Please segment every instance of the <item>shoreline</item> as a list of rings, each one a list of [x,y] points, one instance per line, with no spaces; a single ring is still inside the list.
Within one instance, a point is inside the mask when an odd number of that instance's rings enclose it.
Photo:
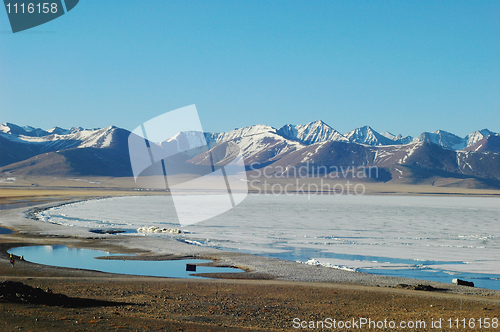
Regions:
[[[0,276],[4,277],[0,284],[18,282],[24,287],[44,290],[69,300],[69,305],[39,304],[6,299],[0,296],[0,323],[3,331],[33,330],[40,331],[73,331],[78,330],[123,331],[158,331],[173,330],[196,331],[295,331],[294,321],[319,323],[330,319],[345,322],[354,322],[362,318],[380,322],[419,322],[429,329],[433,322],[442,321],[443,328],[453,330],[446,325],[456,319],[498,319],[500,315],[500,292],[441,283],[381,276],[341,270],[191,245],[174,240],[149,237],[146,244],[143,236],[97,234],[84,231],[68,234],[67,227],[27,219],[23,208],[0,210],[0,227],[6,226],[16,231],[8,235],[0,234]],[[116,253],[136,254],[135,259],[177,259],[183,257],[213,259],[216,265],[245,267],[252,271],[235,274],[246,279],[228,279],[229,275],[207,275],[214,279],[190,279],[140,276],[107,273],[96,271],[40,265],[24,261],[16,261],[14,269],[10,266],[7,248],[24,245],[59,245],[73,247],[106,250]],[[410,285],[435,285],[435,289],[418,289]],[[69,202],[60,200],[36,205],[43,206]],[[368,331],[393,330],[389,328],[364,328]],[[150,251],[149,244],[154,242],[155,254]],[[89,303],[86,305],[71,305],[71,303]]]
[[[34,219],[33,213],[60,206],[89,200],[104,199],[115,196],[102,196],[60,200],[47,203],[37,204],[26,209],[26,207],[4,210],[0,210],[0,224],[14,230],[13,234],[7,235],[39,244],[65,244],[72,247],[89,248],[100,250],[107,250],[117,253],[138,255],[132,259],[151,260],[189,258],[206,259],[214,261],[212,266],[235,267],[247,271],[236,276],[230,276],[223,274],[210,274],[210,277],[237,279],[272,279],[285,281],[308,282],[343,283],[357,285],[394,288],[401,284],[412,286],[423,284],[448,292],[463,294],[500,295],[500,291],[471,287],[459,286],[452,284],[423,280],[388,276],[333,268],[321,266],[313,266],[302,263],[287,260],[194,245],[168,238],[145,235],[103,234],[90,233],[87,229],[58,225]],[[143,240],[147,236],[148,242]]]

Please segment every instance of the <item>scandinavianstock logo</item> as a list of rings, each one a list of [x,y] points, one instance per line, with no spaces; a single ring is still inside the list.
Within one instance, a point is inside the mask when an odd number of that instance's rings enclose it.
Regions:
[[[9,0],[4,0],[4,3],[13,33],[22,31],[44,24],[61,16],[73,9],[79,2],[79,0],[44,0],[40,1],[34,0],[23,1]]]
[[[180,225],[184,226],[200,222],[221,214],[233,208],[244,200],[248,193],[247,180],[242,152],[237,144],[231,143],[223,143],[212,149],[203,131],[195,105],[190,105],[158,116],[140,125],[129,135],[128,144],[131,164],[136,184],[141,188],[166,190],[170,191]]]

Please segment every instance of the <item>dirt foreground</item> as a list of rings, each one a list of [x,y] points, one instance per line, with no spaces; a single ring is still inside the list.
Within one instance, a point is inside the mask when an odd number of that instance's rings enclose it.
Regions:
[[[10,263],[7,249],[18,245],[74,243],[76,239],[62,236],[34,238],[24,234],[15,233],[8,235],[0,235],[0,331],[220,331],[224,330],[245,331],[347,330],[386,331],[405,328],[419,331],[500,330],[500,295],[490,292],[466,295],[435,287],[418,287],[414,285],[376,286],[331,282],[300,282],[277,280],[267,280],[269,276],[254,276],[250,279],[175,279],[118,275],[84,270],[50,267],[17,260],[13,268]],[[6,282],[21,282],[16,285],[40,295],[34,300],[19,290],[8,292],[1,289],[18,289]],[[65,300],[59,303],[50,300],[54,296]]]
[[[345,330],[346,325],[365,330],[391,330],[392,323],[398,328],[401,323],[418,331],[469,330],[498,330],[497,319],[500,315],[500,298],[496,296],[477,296],[453,294],[438,290],[424,291],[399,288],[374,287],[329,283],[308,283],[271,280],[172,279],[115,275],[89,271],[48,267],[20,261],[12,268],[8,260],[8,256],[3,250],[0,261],[1,280],[15,281],[56,294],[63,294],[74,299],[89,299],[103,301],[107,303],[82,303],[55,305],[49,302],[36,304],[8,301],[4,297],[0,299],[0,324],[2,331],[215,331],[230,329],[237,331],[283,331],[300,330],[324,326],[323,330]],[[441,319],[441,328],[432,328],[431,324],[436,325]],[[490,329],[483,328],[489,322]]]
[[[301,327],[316,327],[321,324],[327,330],[334,320],[343,326],[365,322],[364,330],[391,330],[390,324],[412,326],[418,331],[445,330],[472,330],[473,318],[477,330],[482,330],[487,322],[493,327],[500,314],[500,299],[496,297],[481,297],[394,288],[383,288],[327,283],[302,283],[267,280],[190,280],[107,275],[103,273],[42,267],[25,262],[17,262],[14,268],[9,265],[7,255],[3,254],[0,263],[2,279],[15,281],[74,298],[82,298],[112,302],[107,304],[61,305],[18,303],[0,301],[0,325],[3,331],[168,331],[176,330],[183,331],[255,330],[266,331],[275,330],[286,331],[295,330],[294,326]],[[441,320],[442,328],[430,328],[432,323]],[[480,318],[484,326],[479,328]],[[465,317],[466,329],[462,328]],[[375,322],[368,328],[369,321]],[[461,328],[456,328],[457,320]],[[453,328],[447,328],[451,322]]]

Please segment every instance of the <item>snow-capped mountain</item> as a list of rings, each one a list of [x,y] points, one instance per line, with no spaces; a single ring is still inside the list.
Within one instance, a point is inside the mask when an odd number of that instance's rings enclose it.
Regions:
[[[275,128],[265,125],[254,125],[245,127],[226,132],[220,133],[205,133],[206,138],[207,142],[220,143],[230,141],[242,137],[248,137],[256,135],[259,135],[267,133],[276,133],[277,130]]]
[[[69,129],[71,130],[61,128],[56,126],[48,130],[47,131],[48,134],[65,135],[67,135],[71,133],[72,131],[83,130],[83,128],[75,128]]]
[[[494,153],[479,153],[449,150],[428,142],[414,142],[406,145],[376,146],[329,141],[314,144],[288,154],[267,167],[266,174],[275,174],[279,177],[287,176],[304,176],[304,172],[308,172],[308,177],[319,177],[328,174],[329,178],[385,182],[433,185],[440,181],[445,185],[461,186],[483,188],[500,188],[500,154]],[[299,169],[301,173],[297,175]]]
[[[465,149],[464,148],[465,151],[484,152],[489,152],[500,153],[500,134],[494,134],[485,137],[479,140],[475,143],[469,146]]]
[[[408,144],[412,142],[413,140],[414,139],[410,136],[403,137],[401,134],[395,135],[391,133],[386,131],[386,132],[381,133],[381,135],[393,141],[397,144]]]
[[[256,125],[237,129],[223,133],[204,133],[206,143],[211,148],[224,143],[236,143],[240,148],[246,161],[250,163],[259,163],[267,161],[276,157],[282,154],[302,148],[304,145],[298,142],[287,139],[278,134],[276,129],[272,127],[264,125]],[[187,132],[182,132],[159,144],[163,148],[169,149],[168,155],[174,154],[175,150],[182,151],[190,150],[188,147],[199,146],[203,144],[199,133]],[[202,148],[200,152],[207,151]]]
[[[394,140],[389,138],[385,137],[372,129],[372,128],[368,126],[364,126],[353,130],[345,135],[348,139],[351,142],[369,145],[373,146],[386,145],[391,145],[398,144]]]
[[[415,141],[424,141],[439,145],[447,149],[456,150],[460,150],[466,147],[464,139],[457,136],[448,132],[442,130],[438,130],[432,133],[428,132],[423,133],[417,138],[415,138]]]
[[[240,148],[246,161],[251,164],[256,163],[264,163],[277,158],[292,151],[303,148],[305,145],[293,140],[288,139],[278,134],[277,129],[267,126],[261,125],[257,125],[234,130],[226,133],[214,134],[210,134],[210,140],[217,144],[229,142],[237,144]]]
[[[344,167],[359,168],[376,166],[381,174],[372,181],[414,183],[453,183],[458,186],[464,185],[471,186],[500,187],[500,136],[486,129],[474,132],[463,138],[441,130],[431,133],[424,133],[415,139],[385,132],[381,134],[367,126],[355,129],[344,136],[320,120],[303,125],[286,125],[278,129],[264,125],[256,125],[218,133],[182,132],[162,142],[148,142],[152,146],[175,157],[171,162],[179,172],[198,174],[198,170],[210,164],[223,165],[231,160],[241,151],[248,167],[253,170],[265,167],[276,172],[289,171],[307,165],[329,171]],[[27,126],[23,127],[7,123],[0,125],[0,174],[10,175],[132,176],[128,147],[129,131],[111,126],[103,129],[89,129],[77,128],[65,129],[56,127],[46,130]]]
[[[21,127],[8,123],[0,125],[0,136],[8,140],[19,143],[29,144],[30,149],[37,153],[41,153],[74,148],[84,148],[88,147],[105,148],[111,144],[112,136],[113,131],[118,128],[112,126],[102,129],[88,129],[78,128],[64,129],[55,127],[47,131],[39,128],[28,127]]]
[[[402,136],[401,134],[397,135],[397,136],[387,131],[385,132],[379,133],[383,136],[387,138],[392,140],[396,140],[397,138],[401,138]]]
[[[44,130],[40,128],[36,128],[31,126],[23,126],[23,127],[10,123],[0,124],[0,133],[8,134],[13,136],[34,137],[43,137],[55,134],[58,135],[69,135],[69,134],[84,130],[84,129],[80,127],[76,128],[74,127],[70,129],[64,129],[56,126],[48,130]],[[97,128],[93,130],[98,130]]]
[[[318,120],[304,125],[294,125],[288,124],[278,129],[277,133],[282,136],[288,139],[295,140],[304,144],[308,145],[313,144],[318,142],[329,141],[341,141],[348,142],[348,139],[339,132],[332,128],[322,121]]]
[[[39,128],[35,128],[30,126],[26,126],[22,127],[11,123],[3,123],[5,124],[0,124],[0,132],[7,134],[14,135],[18,136],[19,135],[34,137],[38,137],[47,135],[49,133]]]
[[[415,138],[414,141],[426,141],[435,144],[439,145],[447,149],[456,150],[462,150],[467,148],[475,144],[479,141],[491,135],[495,135],[495,133],[487,129],[483,129],[479,131],[475,131],[468,135],[463,138],[448,132],[442,130],[438,130],[432,133],[426,132],[422,133],[419,137]]]
[[[130,132],[113,126],[102,129],[92,129],[74,128],[70,129],[54,128],[48,131],[31,127],[21,127],[10,124],[2,124],[0,128],[0,164],[4,172],[17,171],[24,174],[57,174],[61,175],[70,174],[76,170],[81,174],[93,175],[98,174],[105,175],[130,173],[122,169],[130,169],[128,151],[127,138]],[[115,169],[110,165],[117,164]],[[105,174],[107,169],[109,174]]]
[[[491,135],[495,135],[495,133],[487,129],[483,129],[481,130],[472,132],[472,133],[468,135],[464,138],[466,147],[469,147],[475,144],[479,141]]]

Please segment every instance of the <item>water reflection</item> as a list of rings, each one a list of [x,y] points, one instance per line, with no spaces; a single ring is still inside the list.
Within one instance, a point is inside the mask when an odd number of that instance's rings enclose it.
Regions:
[[[190,272],[186,272],[186,264],[198,264],[211,262],[207,260],[192,259],[160,261],[122,260],[94,259],[95,257],[118,256],[125,256],[121,254],[114,254],[99,250],[70,248],[63,245],[55,246],[33,246],[12,248],[7,251],[17,256],[22,256],[27,261],[39,264],[62,267],[84,269],[112,273],[147,276],[182,278],[199,278],[201,277],[189,275]],[[234,273],[243,272],[242,270],[233,268],[215,267],[197,266],[197,273]]]
[[[0,227],[0,234],[12,234],[13,232],[12,230],[5,228]]]

